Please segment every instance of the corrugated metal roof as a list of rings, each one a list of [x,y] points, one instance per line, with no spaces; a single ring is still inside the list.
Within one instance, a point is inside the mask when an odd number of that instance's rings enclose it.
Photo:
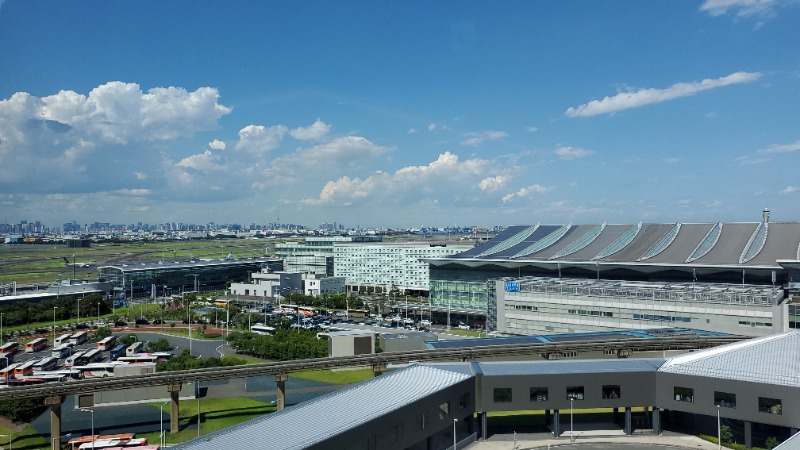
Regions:
[[[563,375],[608,372],[614,373],[627,372],[655,372],[664,363],[664,359],[641,358],[640,359],[579,360],[529,361],[491,362],[481,362],[480,366],[484,376],[536,375],[559,374]]]
[[[800,450],[800,433],[796,433],[778,446],[773,449],[775,450]]]
[[[323,441],[397,409],[403,407],[434,393],[468,379],[473,376],[454,370],[445,370],[428,366],[417,365],[387,374],[262,417],[173,447],[182,450],[218,450],[222,448],[257,448],[263,450],[277,450],[302,449]],[[304,426],[300,430],[297,425],[313,423],[314,427]],[[343,414],[343,405],[347,406],[346,414]]]
[[[690,353],[669,359],[658,371],[665,372],[743,381],[748,381],[795,387],[800,387],[800,332],[794,331],[735,343]]]

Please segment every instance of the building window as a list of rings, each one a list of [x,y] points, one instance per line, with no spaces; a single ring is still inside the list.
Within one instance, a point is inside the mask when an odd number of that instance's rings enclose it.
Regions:
[[[620,398],[621,388],[620,390],[620,385],[602,385],[602,399],[616,399]]]
[[[568,386],[566,390],[567,398],[569,400],[584,400],[584,386]]]
[[[459,409],[461,410],[469,407],[470,403],[470,393],[468,392],[463,394],[462,394],[459,399]]]
[[[674,389],[674,397],[676,401],[689,402],[694,402],[693,388],[689,388],[676,386]]]
[[[730,408],[736,408],[736,395],[732,393],[728,393],[724,392],[714,391],[714,404],[721,407]]]
[[[548,401],[548,387],[530,387],[530,401],[537,401],[535,402],[544,401]]]
[[[449,402],[446,402],[439,405],[439,416],[440,420],[445,419],[449,416]]]
[[[772,398],[758,397],[758,404],[759,412],[762,412],[770,414],[781,415],[782,413],[782,407],[781,400]]]
[[[562,352],[562,354],[561,354],[563,358],[574,358],[578,356],[578,352],[576,351],[568,351],[566,352]]]
[[[511,402],[512,400],[512,388],[494,388],[494,402],[498,403]]]

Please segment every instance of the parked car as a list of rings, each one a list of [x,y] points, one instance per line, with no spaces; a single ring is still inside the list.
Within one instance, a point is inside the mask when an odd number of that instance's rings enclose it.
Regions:
[[[465,330],[469,330],[472,328],[468,325],[464,324],[459,324],[458,327],[460,329]]]

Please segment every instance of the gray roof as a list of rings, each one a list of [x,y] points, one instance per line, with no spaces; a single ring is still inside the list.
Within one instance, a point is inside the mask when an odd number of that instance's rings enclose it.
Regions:
[[[582,225],[543,225],[510,227],[484,244],[454,256],[434,259],[430,262],[481,261],[514,261],[592,265],[596,263],[631,265],[643,263],[676,266],[708,266],[780,268],[776,261],[797,259],[800,248],[800,222],[753,222],[749,223],[653,224]],[[603,227],[599,234],[591,232],[597,227]],[[536,249],[531,253],[525,253],[529,249]]]
[[[796,433],[778,446],[773,449],[775,450],[800,450],[800,433]]]
[[[534,375],[571,374],[586,374],[606,372],[616,373],[625,372],[655,372],[664,363],[664,359],[636,358],[638,359],[578,360],[529,361],[487,362],[481,362],[480,367],[484,376]]]
[[[800,331],[793,331],[749,340],[698,351],[671,358],[660,368],[659,372],[693,375],[723,379],[754,382],[793,387],[800,387],[800,360],[797,356],[800,352]]]
[[[222,448],[249,448],[285,450],[306,448],[370,421],[472,377],[454,370],[445,370],[428,366],[415,365],[402,370],[398,370],[265,416],[173,447],[174,449],[215,450]],[[298,423],[314,424],[314,427],[304,427],[298,433]],[[343,405],[347,405],[347,414],[342,414]]]

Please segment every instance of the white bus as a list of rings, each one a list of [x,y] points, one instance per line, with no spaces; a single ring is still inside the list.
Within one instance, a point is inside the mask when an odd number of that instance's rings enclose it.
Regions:
[[[273,327],[260,324],[250,326],[250,332],[261,335],[274,335],[276,329]]]
[[[92,363],[82,366],[78,366],[74,367],[75,370],[80,371],[85,378],[99,378],[139,375],[151,373],[155,373],[155,363],[145,364],[133,364],[117,361],[112,362],[98,363]]]
[[[109,336],[105,338],[104,338],[97,343],[97,349],[101,350],[102,351],[107,351],[113,348],[116,342],[116,337],[114,336]]]
[[[39,337],[41,338],[36,338],[25,344],[25,353],[31,353],[38,352],[45,349],[47,346],[47,339]]]
[[[65,368],[68,368],[72,366],[77,365],[76,363],[77,359],[81,357],[85,354],[87,350],[79,350],[77,351],[76,351],[70,356],[65,360]]]
[[[158,352],[154,353],[141,353],[131,356],[123,356],[118,358],[117,361],[131,363],[131,364],[144,363],[155,363],[167,361],[173,356],[171,353],[163,352]]]
[[[37,372],[35,375],[44,377],[54,375],[64,377],[65,380],[79,380],[84,378],[82,372],[74,369],[68,369],[66,370],[58,370]]]
[[[88,333],[85,331],[79,331],[70,336],[69,341],[70,342],[74,344],[72,345],[80,345],[84,343],[88,340]]]
[[[79,357],[74,359],[74,364],[80,366],[86,365],[92,363],[100,362],[105,358],[100,350],[95,348],[87,350],[84,354]]]
[[[69,343],[64,343],[54,348],[51,352],[51,356],[55,358],[66,358],[72,355],[72,345],[68,344]]]
[[[34,374],[38,374],[44,371],[50,371],[56,368],[58,364],[58,359],[52,357],[45,357],[34,363],[33,368]]]
[[[63,344],[67,343],[72,335],[70,334],[64,334],[55,339],[54,343],[54,347],[57,347]]]
[[[129,346],[126,350],[126,356],[133,356],[141,352],[142,349],[144,344],[141,342],[135,342]]]

